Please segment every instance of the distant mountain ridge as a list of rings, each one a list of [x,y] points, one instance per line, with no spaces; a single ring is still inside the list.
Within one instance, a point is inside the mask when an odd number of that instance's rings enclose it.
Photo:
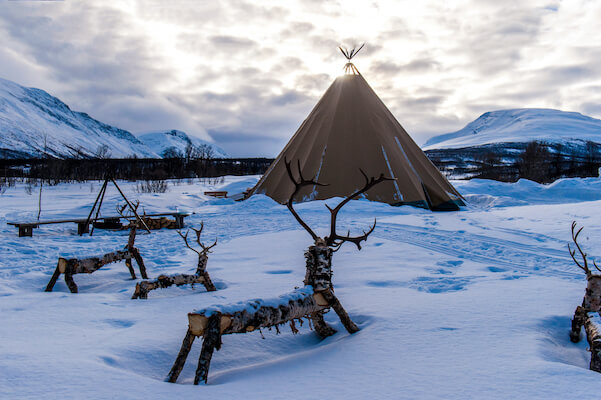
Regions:
[[[58,158],[86,158],[99,156],[121,158],[136,156],[142,158],[155,158],[159,156],[151,150],[128,131],[101,122],[84,113],[72,111],[64,102],[40,89],[24,87],[13,82],[0,78],[0,158],[24,158],[41,157],[45,155]]]
[[[422,147],[430,159],[451,178],[469,178],[478,177],[512,181],[523,177],[541,182],[549,182],[562,177],[585,176],[595,176],[601,163],[601,120],[586,116],[579,113],[548,109],[513,109],[487,112],[458,131],[433,137]]]
[[[227,154],[223,149],[209,142],[188,135],[184,132],[177,130],[141,134],[138,138],[128,131],[109,125],[90,117],[87,113],[72,111],[70,107],[59,99],[40,89],[25,87],[11,81],[0,78],[0,158],[38,158],[42,157],[65,158],[162,158],[164,152],[169,149],[177,154],[186,155],[186,146],[191,145],[197,152],[209,153],[214,158],[227,158]]]
[[[178,130],[169,130],[171,131],[141,133],[136,136],[155,153],[162,157],[185,156],[189,146],[191,146],[197,154],[202,154],[206,156],[210,153],[211,158],[228,158],[229,156],[225,151],[216,145],[198,138],[189,136],[185,132]]]
[[[601,120],[586,116],[576,112],[568,112],[552,109],[530,108],[492,111],[485,113],[458,131],[436,136],[430,139],[421,147],[425,150],[472,147],[500,143],[506,143],[527,142],[535,140],[551,143],[567,143],[576,141],[601,143]]]

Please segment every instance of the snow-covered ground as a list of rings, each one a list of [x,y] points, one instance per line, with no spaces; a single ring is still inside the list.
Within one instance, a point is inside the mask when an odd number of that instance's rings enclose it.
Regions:
[[[187,328],[187,312],[219,304],[229,304],[247,299],[276,297],[302,285],[304,274],[303,252],[312,241],[284,207],[261,195],[241,203],[202,196],[203,190],[250,187],[259,177],[227,177],[223,185],[172,183],[166,194],[142,194],[135,192],[135,183],[121,182],[124,191],[131,199],[139,199],[147,212],[169,210],[195,212],[186,222],[197,227],[204,220],[206,241],[220,240],[209,259],[208,269],[219,291],[206,293],[201,285],[152,291],[148,300],[130,300],[135,285],[122,263],[109,265],[93,274],[74,276],[81,293],[71,295],[61,278],[52,293],[43,292],[60,256],[93,255],[117,249],[126,243],[127,232],[95,231],[94,236],[77,236],[75,224],[51,225],[34,230],[33,237],[19,238],[8,220],[32,220],[37,213],[37,191],[29,195],[22,184],[8,189],[0,198],[0,397],[80,399],[200,398],[305,399],[320,397],[336,399],[546,399],[593,398],[601,389],[601,375],[588,369],[587,343],[571,344],[568,335],[572,313],[584,296],[585,276],[572,262],[566,249],[573,219],[585,227],[581,244],[592,256],[601,255],[601,179],[567,179],[545,186],[522,180],[515,184],[478,180],[452,182],[471,204],[465,211],[445,213],[359,201],[352,202],[342,210],[338,226],[359,233],[377,217],[378,225],[361,251],[346,243],[334,257],[334,281],[336,293],[362,331],[349,336],[332,311],[326,318],[339,332],[321,342],[305,323],[296,336],[285,328],[280,335],[270,332],[223,336],[223,348],[214,354],[207,386],[191,385],[201,344],[197,341],[177,384],[164,383]],[[137,242],[150,275],[195,271],[196,255],[185,248],[175,230],[163,230],[138,235]],[[101,185],[97,182],[44,187],[42,219],[86,216]],[[329,214],[321,201],[299,204],[297,209],[320,234],[326,233]],[[120,196],[109,186],[103,214],[113,214]]]

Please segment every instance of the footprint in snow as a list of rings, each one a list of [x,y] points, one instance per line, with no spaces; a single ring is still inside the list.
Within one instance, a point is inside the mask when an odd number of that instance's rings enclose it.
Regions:
[[[403,282],[388,280],[384,281],[368,281],[365,283],[369,286],[376,287],[400,287],[404,286]]]
[[[445,261],[440,261],[436,263],[436,265],[441,267],[448,268],[455,268],[460,266],[465,262],[462,260],[449,260]]]
[[[420,291],[430,293],[444,293],[464,290],[474,279],[470,277],[418,277],[406,283],[407,287]]]
[[[104,322],[112,326],[119,328],[128,328],[134,325],[136,323],[133,321],[128,320],[112,319],[106,319],[108,320],[104,320]]]
[[[292,270],[286,270],[282,269],[284,270],[275,270],[265,271],[266,274],[271,274],[275,275],[284,274],[288,274],[292,273]]]

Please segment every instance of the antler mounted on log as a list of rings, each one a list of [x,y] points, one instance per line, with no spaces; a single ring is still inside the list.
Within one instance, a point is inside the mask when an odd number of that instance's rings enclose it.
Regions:
[[[212,245],[206,246],[201,242],[200,237],[204,227],[204,223],[202,221],[199,229],[190,228],[195,232],[196,238],[196,243],[200,246],[201,250],[199,251],[189,245],[188,239],[189,230],[184,234],[179,230],[177,230],[178,234],[182,237],[187,248],[193,251],[199,255],[199,264],[200,262],[200,257],[206,258],[210,252],[213,247],[217,245],[217,238]]]
[[[332,276],[332,258],[333,252],[337,251],[344,242],[353,242],[360,251],[362,243],[374,230],[377,222],[366,232],[359,236],[350,236],[350,230],[345,237],[336,233],[336,225],[338,213],[342,207],[379,183],[395,179],[386,177],[382,174],[377,178],[368,178],[364,171],[359,170],[365,179],[364,186],[347,197],[334,208],[326,206],[330,212],[331,218],[330,234],[323,238],[319,237],[298,214],[293,208],[293,199],[304,186],[327,186],[316,181],[314,177],[310,179],[304,179],[301,170],[300,161],[297,162],[299,180],[295,178],[291,168],[291,162],[285,160],[285,164],[288,175],[295,187],[286,204],[291,213],[299,223],[311,236],[314,241],[314,245],[310,246],[305,253],[306,265],[306,274],[304,283],[313,287],[315,293],[322,296],[328,305],[335,310],[348,332],[353,333],[359,330],[334,294],[331,280]],[[323,318],[323,311],[310,316],[320,336],[327,336],[336,332],[326,324]]]
[[[184,235],[179,229],[177,231],[184,241],[186,247],[198,254],[198,261],[196,271],[194,275],[187,274],[165,275],[161,275],[155,280],[139,282],[136,286],[132,299],[146,299],[149,291],[159,288],[166,288],[174,285],[179,286],[187,284],[193,285],[197,283],[202,283],[207,291],[217,291],[206,268],[208,261],[208,255],[210,251],[217,243],[217,239],[209,246],[205,246],[200,239],[201,234],[205,224],[201,222],[200,230],[192,228],[196,236],[196,242],[202,250],[198,250],[191,246],[188,240],[189,229]]]
[[[213,351],[221,348],[221,335],[232,333],[246,333],[262,327],[273,327],[290,322],[294,333],[294,320],[306,317],[312,320],[316,332],[323,338],[332,335],[337,332],[327,324],[323,315],[331,309],[335,311],[343,325],[351,335],[360,330],[352,320],[334,293],[332,282],[332,255],[343,243],[349,241],[356,244],[360,250],[360,245],[374,230],[375,224],[361,236],[351,237],[349,232],[345,237],[336,233],[336,219],[339,211],[347,203],[381,182],[392,179],[381,175],[377,178],[370,178],[361,170],[366,182],[364,186],[346,198],[334,208],[329,208],[331,215],[331,226],[330,235],[324,238],[319,237],[299,215],[294,209],[293,200],[304,186],[324,186],[314,178],[308,179],[304,178],[301,171],[300,162],[298,162],[298,180],[292,172],[291,163],[285,160],[286,170],[295,187],[286,204],[296,221],[313,237],[314,243],[305,253],[306,264],[305,287],[297,290],[291,295],[282,296],[278,299],[265,302],[253,300],[247,305],[225,308],[229,311],[224,313],[217,310],[203,310],[189,314],[189,327],[175,362],[167,378],[168,382],[175,382],[180,374],[196,336],[204,336],[202,348],[195,377],[194,383],[206,383]],[[187,246],[198,253],[200,258],[202,253],[189,246],[186,235],[179,232]],[[198,242],[207,253],[211,246],[205,247],[200,242],[200,230],[196,231]]]
[[[591,276],[592,274],[591,270],[588,268],[587,255],[582,249],[577,241],[579,236],[583,229],[582,226],[576,233],[575,230],[577,224],[574,220],[572,223],[571,230],[572,239],[576,247],[576,249],[572,250],[568,242],[568,247],[570,255],[577,266],[583,270],[586,274],[587,278]],[[576,250],[577,249],[581,257],[583,261],[583,265],[579,263],[575,256]],[[601,272],[601,270],[593,259],[593,264],[597,271]]]
[[[601,311],[601,275],[593,273],[589,267],[587,257],[589,256],[583,250],[578,242],[578,238],[583,229],[582,227],[576,231],[577,224],[574,220],[571,227],[571,236],[576,248],[574,249],[568,244],[569,253],[575,264],[585,272],[587,280],[587,286],[583,300],[582,305],[577,307],[572,322],[572,329],[570,333],[570,337],[573,342],[579,342],[581,327],[586,324],[588,317],[588,313]],[[577,260],[576,255],[577,250],[582,259],[582,263]],[[601,272],[601,270],[593,259],[593,264],[597,271]]]

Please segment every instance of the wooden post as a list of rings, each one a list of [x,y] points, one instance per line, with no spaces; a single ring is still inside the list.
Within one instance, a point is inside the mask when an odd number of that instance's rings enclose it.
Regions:
[[[194,384],[197,385],[202,382],[206,384],[211,360],[214,349],[219,350],[221,347],[221,313],[215,313],[209,317],[207,329],[205,333],[201,352],[199,358],[198,366],[195,375]]]
[[[18,226],[19,232],[18,236],[21,237],[32,237],[32,233],[33,227],[32,225],[20,225]]]
[[[184,223],[184,216],[180,214],[174,214],[175,223],[175,227],[176,229],[180,229],[184,228],[185,224]]]
[[[192,345],[195,339],[195,336],[191,334],[190,328],[188,329],[177,357],[166,379],[166,383],[167,382],[175,383],[184,366]]]
[[[78,235],[82,235],[85,233],[89,233],[89,223],[83,222],[78,222],[77,225]]]

